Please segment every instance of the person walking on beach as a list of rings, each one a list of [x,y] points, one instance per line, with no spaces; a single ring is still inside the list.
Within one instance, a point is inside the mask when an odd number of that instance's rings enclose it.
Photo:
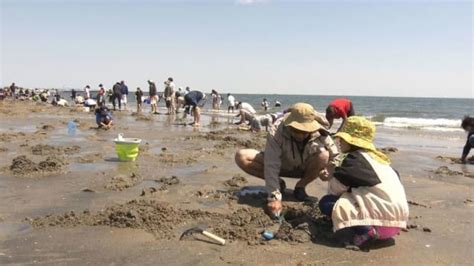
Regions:
[[[173,78],[170,77],[164,82],[165,88],[163,95],[167,109],[168,109],[167,114],[175,114],[175,105],[176,107],[175,100],[175,85],[173,81]]]
[[[338,131],[342,128],[348,117],[355,115],[355,114],[352,102],[349,100],[344,98],[340,98],[332,101],[331,101],[326,109],[326,119],[328,120],[329,124],[329,128],[331,128],[333,124],[334,119],[338,119],[342,118],[343,120],[338,130],[336,131]]]
[[[17,87],[15,83],[13,82],[10,86],[10,95],[14,98],[16,98],[16,93]]]
[[[228,108],[228,112],[229,114],[232,109],[232,113],[234,113],[235,103],[235,97],[229,93],[227,94]]]
[[[142,91],[138,86],[135,93],[136,98],[137,108],[137,113],[141,113],[142,109],[142,101],[143,93]]]
[[[236,124],[240,125],[243,125],[252,120],[256,113],[255,109],[248,103],[244,102],[238,102],[237,105],[237,109],[239,109],[239,114],[235,116],[238,117],[240,116],[240,121]]]
[[[269,106],[269,104],[266,98],[264,98],[261,104],[262,108],[263,106],[264,111],[267,111]]]
[[[319,177],[323,180],[327,180],[330,172],[333,168],[338,151],[327,130],[315,120],[315,110],[311,105],[304,103],[297,103],[291,107],[290,112],[272,125],[267,136],[266,146],[263,152],[252,149],[240,149],[235,156],[236,164],[246,173],[265,180],[266,189],[269,196],[267,206],[267,210],[270,214],[278,216],[282,209],[282,194],[285,190],[287,184],[279,176],[298,178],[293,194],[297,200],[303,201],[310,199],[304,188]]]
[[[75,89],[72,89],[71,92],[71,98],[74,103],[76,100],[76,93]]]
[[[88,85],[86,85],[84,89],[84,100],[86,100],[90,98],[90,86]]]
[[[461,161],[464,165],[467,161],[467,157],[472,147],[473,149],[474,147],[474,117],[467,116],[466,115],[462,121],[461,126],[468,134],[466,142],[462,152]],[[474,163],[474,157],[472,157],[469,161],[470,163]]]
[[[128,100],[127,98],[129,93],[128,88],[128,87],[122,79],[121,83],[121,102],[124,107],[124,110],[127,110],[127,106]]]
[[[113,94],[112,97],[114,112],[116,109],[116,101],[118,104],[119,110],[121,110],[121,101],[122,97],[121,90],[122,92],[122,87],[120,83],[121,82],[116,82],[114,86],[113,85],[112,90]]]
[[[153,80],[148,80],[149,88],[149,93],[151,109],[151,113],[154,114],[158,114],[157,109],[157,104],[158,100],[157,89],[155,84]]]
[[[99,107],[104,106],[105,106],[106,102],[105,97],[106,97],[105,92],[105,90],[102,85],[101,87],[102,84],[99,84],[99,90],[97,94],[97,103]]]
[[[331,218],[334,231],[345,230],[353,235],[353,244],[360,247],[370,240],[380,239],[381,240],[388,239],[399,233],[401,228],[405,228],[408,220],[409,212],[405,191],[398,174],[390,165],[390,161],[388,157],[376,149],[373,143],[375,132],[375,125],[364,117],[354,116],[348,118],[343,127],[335,135],[344,158],[339,166],[335,167],[332,177],[328,182],[329,194],[321,198],[318,204],[321,212]]]
[[[219,93],[215,90],[213,89],[211,92],[212,105],[212,109],[218,111],[220,109],[219,106],[220,97]]]
[[[188,114],[191,110],[193,114],[193,121],[192,125],[195,127],[199,127],[200,125],[200,110],[204,105],[206,101],[206,96],[203,92],[195,90],[196,91],[191,91],[184,96],[184,106],[186,106],[183,119],[184,118],[186,118],[186,114]]]

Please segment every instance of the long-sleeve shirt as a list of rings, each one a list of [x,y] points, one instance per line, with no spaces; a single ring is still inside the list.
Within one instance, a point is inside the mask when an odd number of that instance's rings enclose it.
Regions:
[[[472,147],[470,139],[474,137],[474,132],[469,132],[467,139],[467,140],[463,149],[462,156],[461,158],[464,160],[468,155]]]
[[[264,176],[268,193],[271,193],[279,189],[279,177],[281,169],[290,171],[298,169],[303,170],[304,166],[308,159],[315,154],[325,150],[329,151],[329,161],[328,165],[336,165],[336,157],[339,153],[336,146],[332,140],[331,137],[326,134],[322,134],[318,131],[311,133],[310,137],[301,150],[297,147],[288,130],[281,121],[284,119],[280,119],[270,128],[264,153]]]

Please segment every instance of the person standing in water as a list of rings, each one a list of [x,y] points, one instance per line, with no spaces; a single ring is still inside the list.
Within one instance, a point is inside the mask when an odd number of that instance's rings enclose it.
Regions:
[[[228,93],[227,97],[228,105],[228,113],[229,113],[231,109],[233,114],[234,113],[235,103],[235,97],[229,93]]]
[[[158,100],[157,89],[155,83],[154,84],[153,80],[148,80],[149,88],[149,93],[151,109],[151,113],[154,114],[158,114],[157,109],[157,104]]]
[[[121,110],[121,103],[122,95],[121,90],[122,92],[122,87],[120,83],[121,82],[116,82],[112,89],[113,93],[112,97],[113,99],[113,104],[114,112],[116,109],[116,100],[118,103],[119,110]]]
[[[261,104],[262,108],[263,106],[264,111],[267,111],[269,106],[269,104],[266,98],[264,98]]]
[[[142,91],[138,86],[135,93],[136,98],[137,108],[137,113],[141,113],[142,109],[142,101],[143,93]]]
[[[128,99],[127,99],[129,91],[128,90],[128,86],[124,83],[123,79],[120,84],[121,84],[121,102],[124,107],[124,110],[127,110],[127,107]]]

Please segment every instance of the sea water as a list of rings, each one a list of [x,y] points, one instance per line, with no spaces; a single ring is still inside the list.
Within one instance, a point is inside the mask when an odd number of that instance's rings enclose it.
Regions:
[[[299,95],[261,94],[232,94],[237,101],[248,102],[261,114],[281,111],[298,102],[305,102],[313,105],[318,112],[324,113],[327,106],[331,101],[337,98],[349,98],[353,103],[356,115],[361,115],[369,118],[378,125],[388,128],[396,128],[419,129],[434,131],[463,131],[460,127],[462,118],[466,115],[474,116],[474,99],[472,95],[467,95],[465,99],[453,98],[425,98],[391,97],[355,96]],[[136,105],[133,91],[128,96],[128,109],[134,110]],[[222,93],[223,101],[220,112],[227,113],[227,93]],[[265,97],[270,104],[270,108],[265,112],[261,106],[261,102]],[[212,105],[209,98],[203,109],[204,112],[211,110]],[[62,93],[64,98],[68,99],[71,92],[63,91]],[[283,105],[280,108],[273,106],[277,100]],[[158,105],[161,107],[165,104],[161,100]],[[142,105],[146,108],[148,104]]]

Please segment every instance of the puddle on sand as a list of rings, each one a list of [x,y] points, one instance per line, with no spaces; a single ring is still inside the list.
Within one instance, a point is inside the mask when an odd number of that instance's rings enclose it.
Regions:
[[[36,125],[30,125],[32,124],[24,125],[20,125],[16,124],[19,122],[15,121],[2,121],[0,128],[0,132],[18,132],[29,133],[33,133],[38,130],[37,129]]]
[[[10,236],[25,233],[31,230],[31,228],[32,228],[30,224],[20,223],[0,223],[0,239],[4,239]]]
[[[113,168],[113,166],[107,164],[101,163],[71,163],[69,167],[70,169],[70,171],[101,171]]]

